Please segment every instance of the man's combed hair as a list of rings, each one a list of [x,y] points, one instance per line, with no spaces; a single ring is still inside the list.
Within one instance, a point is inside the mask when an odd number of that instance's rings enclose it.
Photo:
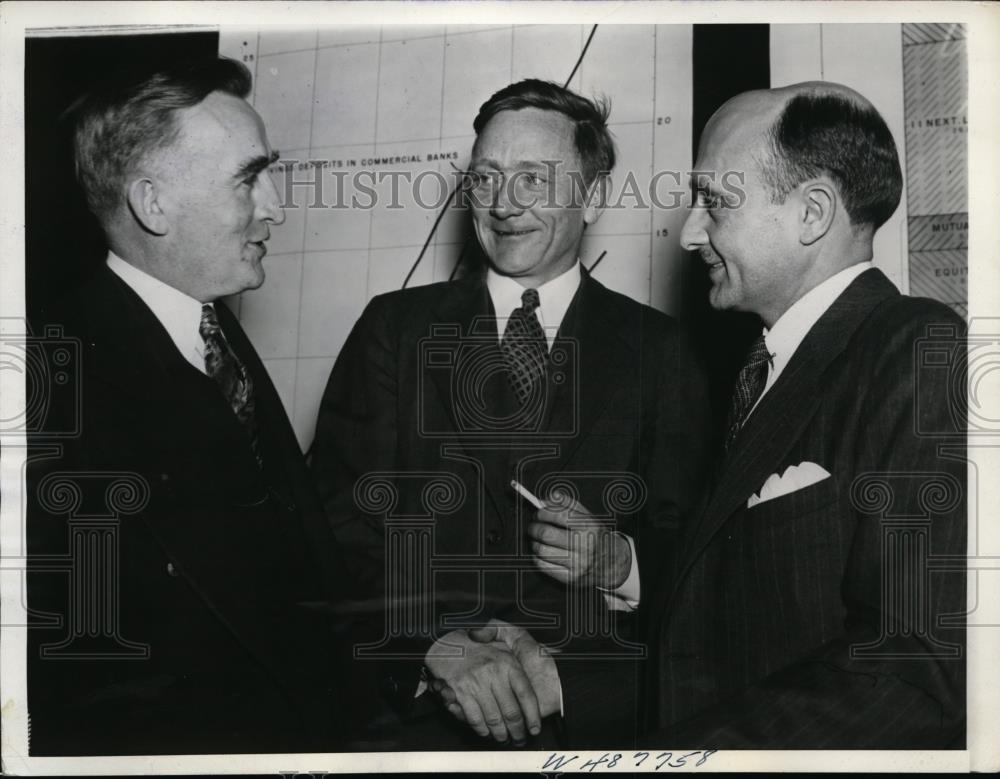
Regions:
[[[244,64],[226,57],[211,60],[177,64],[138,79],[117,79],[106,83],[83,99],[74,110],[75,118],[74,148],[76,173],[91,210],[102,220],[124,204],[129,174],[150,154],[176,141],[180,128],[176,116],[176,111],[197,105],[213,92],[219,91],[243,98],[250,93],[252,78]]]
[[[611,105],[606,99],[600,98],[589,100],[553,82],[534,79],[526,79],[506,87],[493,94],[480,108],[473,125],[477,137],[492,117],[502,111],[532,108],[560,112],[575,123],[574,143],[582,164],[584,179],[590,185],[598,175],[608,175],[614,166],[616,157],[614,142],[607,125]]]
[[[851,223],[855,225],[872,225],[876,230],[892,215],[899,203],[902,189],[902,175],[895,142],[887,125],[875,109],[838,94],[806,93],[791,98],[769,132],[771,158],[761,162],[774,202],[783,202],[790,191],[804,181],[825,174],[838,186]]]

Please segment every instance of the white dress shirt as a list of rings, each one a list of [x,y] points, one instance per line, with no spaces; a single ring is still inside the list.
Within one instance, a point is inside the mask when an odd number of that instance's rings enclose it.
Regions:
[[[848,267],[825,280],[801,297],[781,316],[770,330],[765,327],[763,333],[766,347],[771,356],[764,388],[748,415],[752,414],[764,396],[774,385],[807,334],[835,301],[860,274],[874,267],[873,262],[865,261]]]
[[[150,309],[166,330],[174,344],[186,360],[201,373],[206,373],[204,358],[204,342],[199,332],[203,304],[195,299],[137,268],[109,251],[106,266],[134,291]]]
[[[567,311],[583,278],[579,260],[572,267],[559,276],[536,288],[539,296],[539,305],[535,313],[545,333],[550,350]],[[526,288],[511,277],[504,276],[489,268],[487,272],[487,286],[497,319],[498,336],[501,340],[511,313],[516,309],[522,307],[521,297]]]

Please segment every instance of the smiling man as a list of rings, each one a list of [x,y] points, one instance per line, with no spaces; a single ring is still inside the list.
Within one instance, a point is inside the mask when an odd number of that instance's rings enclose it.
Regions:
[[[713,114],[702,135],[695,169],[715,175],[704,187],[695,183],[696,202],[681,232],[681,243],[707,263],[711,306],[755,313],[763,326],[737,378],[716,479],[686,548],[689,562],[673,592],[657,596],[649,622],[661,662],[650,729],[679,743],[737,748],[920,749],[961,747],[965,739],[964,643],[966,515],[963,320],[940,302],[904,296],[874,264],[874,236],[901,201],[902,178],[896,143],[884,119],[866,97],[839,83],[811,82],[737,95]],[[716,184],[730,170],[745,174],[743,198],[726,198]],[[950,370],[939,370],[920,357],[922,346],[949,357]],[[931,575],[934,558],[954,560],[948,571]]]
[[[427,705],[420,683],[422,664],[437,681],[454,682],[469,721],[480,735],[520,744],[539,731],[538,704],[519,664],[508,651],[471,643],[465,629],[501,616],[568,652],[622,654],[624,666],[635,658],[635,648],[620,645],[633,628],[627,614],[640,590],[629,548],[676,534],[698,493],[707,436],[702,376],[685,350],[673,319],[604,287],[585,270],[578,257],[585,230],[599,218],[601,200],[615,156],[605,108],[553,83],[528,79],[502,89],[483,104],[477,117],[467,191],[474,229],[489,264],[481,274],[379,296],[370,302],[339,355],[322,401],[313,453],[313,468],[330,517],[351,553],[348,562],[375,602],[378,682],[405,709],[398,734],[382,734],[384,742],[407,750],[465,747],[464,730],[449,733],[447,716]],[[393,545],[385,552],[396,518],[427,518],[433,538],[424,558],[401,562]],[[389,504],[377,509],[366,496],[373,478],[392,496]],[[510,488],[514,479],[547,502],[541,512]],[[481,676],[486,654],[500,665]],[[607,270],[632,258],[607,257]],[[454,499],[436,499],[435,483]]]
[[[71,404],[52,406],[46,422],[60,429],[79,421],[78,436],[34,461],[29,473],[29,547],[32,559],[28,593],[31,608],[59,617],[62,624],[29,631],[29,700],[33,755],[288,752],[334,748],[338,738],[336,644],[326,622],[300,604],[335,599],[332,572],[339,569],[333,540],[283,407],[253,347],[221,298],[261,286],[269,230],[284,221],[276,190],[266,170],[274,158],[261,119],[246,101],[252,80],[242,64],[219,59],[171,68],[94,91],[78,108],[75,141],[77,174],[109,245],[107,263],[73,295],[46,310],[35,327],[58,326],[81,347],[80,419]],[[99,560],[80,552],[80,515],[115,522]],[[71,554],[74,577],[59,576],[44,564]],[[54,501],[54,485],[80,496],[74,507]]]

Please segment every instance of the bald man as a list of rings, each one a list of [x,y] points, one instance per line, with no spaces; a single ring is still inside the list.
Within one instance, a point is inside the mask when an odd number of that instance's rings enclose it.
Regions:
[[[651,657],[637,691],[614,683],[615,662],[570,663],[545,654],[525,632],[501,625],[478,638],[504,642],[519,658],[549,711],[561,705],[572,745],[619,746],[636,712],[638,744],[660,748],[964,748],[964,639],[966,527],[965,497],[964,322],[940,302],[903,296],[873,264],[873,236],[897,208],[903,184],[893,135],[869,101],[843,86],[819,82],[737,95],[713,115],[702,136],[692,189],[697,197],[680,237],[685,248],[700,253],[711,279],[711,306],[757,313],[764,327],[740,372],[713,485],[690,532],[680,570],[640,594]],[[663,558],[663,550],[640,546],[636,552],[644,583]]]

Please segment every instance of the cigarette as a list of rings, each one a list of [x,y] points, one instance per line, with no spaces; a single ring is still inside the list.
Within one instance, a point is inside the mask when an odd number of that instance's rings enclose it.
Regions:
[[[512,479],[510,483],[511,487],[526,500],[538,509],[542,509],[543,505],[539,499],[516,480]]]

